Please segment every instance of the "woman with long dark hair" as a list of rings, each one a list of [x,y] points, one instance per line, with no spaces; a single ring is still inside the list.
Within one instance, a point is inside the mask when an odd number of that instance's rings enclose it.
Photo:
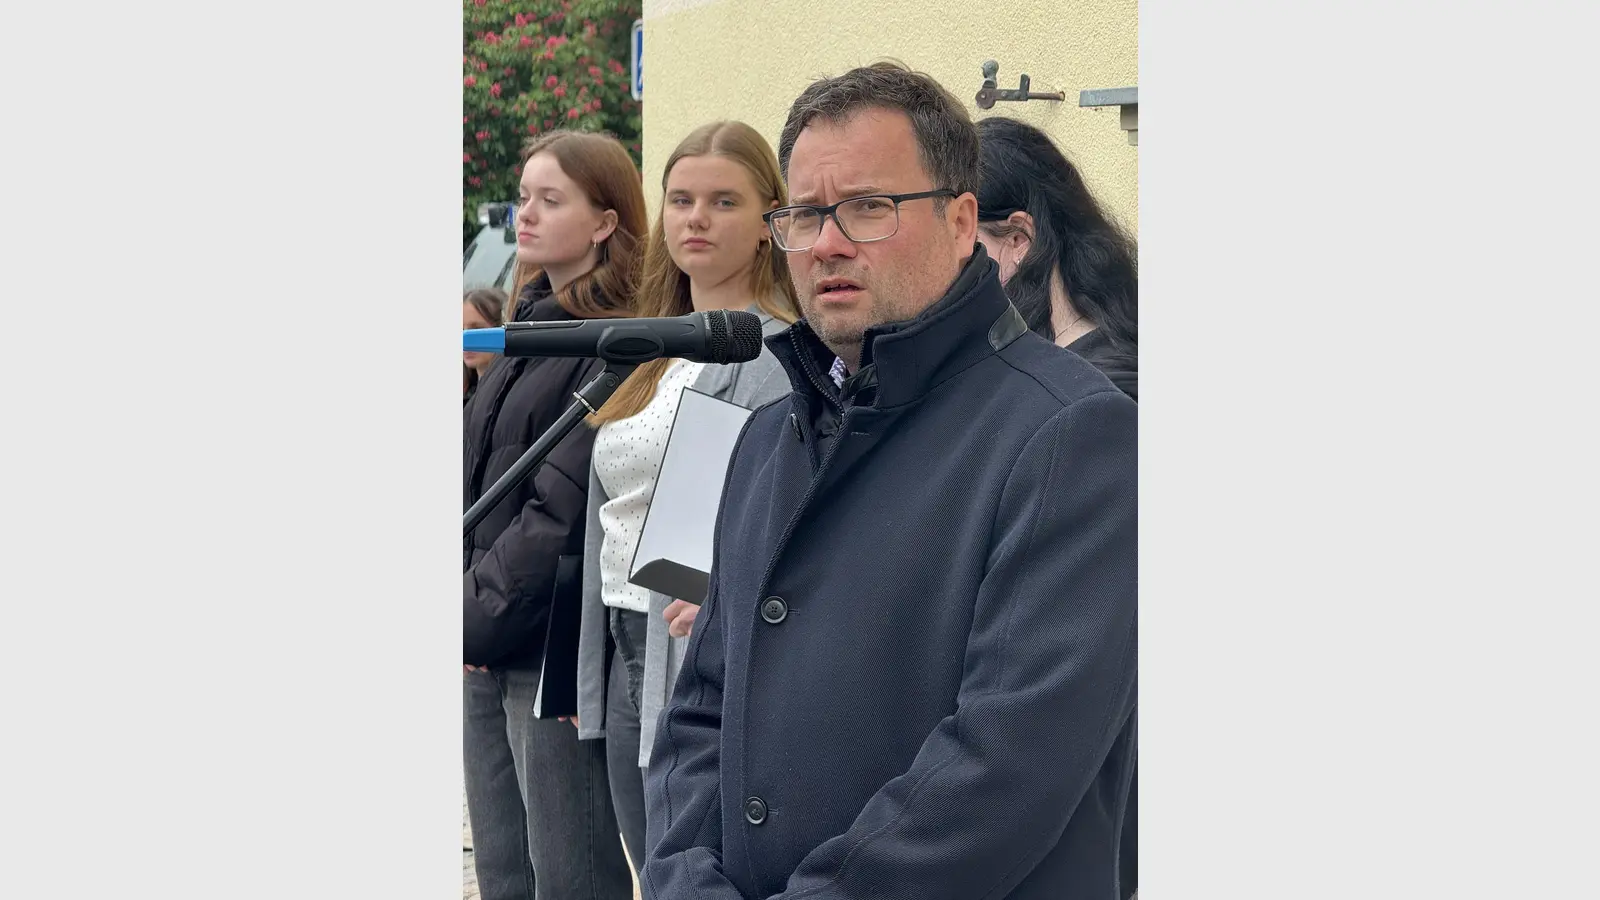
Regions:
[[[630,900],[633,888],[610,798],[604,743],[582,741],[564,720],[535,715],[541,699],[541,666],[548,657],[574,665],[577,635],[548,633],[551,622],[577,621],[593,431],[581,428],[560,442],[533,475],[495,507],[464,540],[465,749],[467,798],[480,896],[497,900]],[[515,225],[517,238],[516,299],[511,321],[552,321],[631,316],[647,219],[639,176],[623,146],[609,136],[555,131],[538,138],[525,149]],[[465,408],[465,503],[470,507],[572,403],[572,396],[599,372],[594,359],[501,358],[490,365]]]
[[[1003,117],[986,117],[977,123],[980,140],[979,240],[998,264],[1006,292],[1032,330],[1096,364],[1123,392],[1137,400],[1138,296],[1136,242],[1114,222],[1086,187],[1079,173],[1044,132],[1026,123]]]
[[[1137,243],[1115,223],[1086,187],[1080,174],[1045,133],[1026,123],[1003,117],[989,117],[976,123],[980,138],[979,240],[998,264],[1006,293],[1033,331],[1078,354],[1097,367],[1122,391],[1137,401],[1138,317]],[[1135,761],[1121,840],[1120,877],[1124,900],[1137,893],[1137,770]]]

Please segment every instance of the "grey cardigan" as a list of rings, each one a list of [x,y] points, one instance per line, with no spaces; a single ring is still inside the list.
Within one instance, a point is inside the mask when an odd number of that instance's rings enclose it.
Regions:
[[[591,465],[582,583],[583,601],[578,658],[577,696],[580,740],[605,738],[608,614],[602,600],[599,561],[603,530],[599,520],[599,508],[610,500]],[[669,637],[663,612],[673,598],[651,591],[640,712],[641,729],[639,766],[648,766],[657,721],[669,697],[679,669],[687,640]],[[735,365],[712,365],[704,368],[691,388],[751,410],[792,392],[791,381],[769,349],[764,347],[758,359]],[[776,334],[789,326],[752,306],[748,310],[761,318],[764,337]]]

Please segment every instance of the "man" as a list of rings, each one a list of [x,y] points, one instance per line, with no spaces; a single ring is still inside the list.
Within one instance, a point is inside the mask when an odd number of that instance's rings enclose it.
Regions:
[[[1001,290],[994,264],[975,243],[978,136],[958,101],[926,76],[884,63],[812,84],[793,105],[779,146],[793,205],[768,214],[774,241],[786,252],[805,317],[767,342],[791,376],[794,393],[753,413],[733,454],[718,523],[712,579],[670,707],[661,720],[649,778],[650,854],[641,879],[645,898],[1118,899],[1117,846],[1134,749],[1136,598],[1136,406],[1088,363],[1030,333]]]

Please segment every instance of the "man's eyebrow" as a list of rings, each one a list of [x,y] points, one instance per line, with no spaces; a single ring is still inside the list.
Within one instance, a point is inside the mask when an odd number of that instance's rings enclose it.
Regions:
[[[858,197],[890,193],[880,187],[868,184],[870,185],[853,185],[840,190],[841,201]],[[791,196],[791,205],[823,205],[815,202],[810,193]]]

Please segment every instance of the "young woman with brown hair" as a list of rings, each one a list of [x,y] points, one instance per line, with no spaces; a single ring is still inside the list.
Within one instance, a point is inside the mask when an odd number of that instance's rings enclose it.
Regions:
[[[579,429],[560,443],[540,468],[488,515],[464,540],[465,751],[467,795],[479,889],[483,900],[546,899],[629,900],[632,886],[609,795],[604,746],[579,740],[569,724],[533,715],[547,639],[575,641],[577,636],[546,635],[554,606],[579,603],[593,430]],[[513,322],[632,316],[646,217],[639,176],[625,150],[614,139],[596,134],[556,132],[539,137],[526,148],[516,216],[517,266]],[[594,359],[504,358],[491,365],[465,408],[465,504],[470,507],[570,405],[573,395],[599,371]]]
[[[499,327],[503,324],[507,299],[503,291],[493,287],[476,289],[465,292],[463,299],[463,330]],[[464,400],[470,400],[478,383],[498,356],[492,353],[464,351]]]

